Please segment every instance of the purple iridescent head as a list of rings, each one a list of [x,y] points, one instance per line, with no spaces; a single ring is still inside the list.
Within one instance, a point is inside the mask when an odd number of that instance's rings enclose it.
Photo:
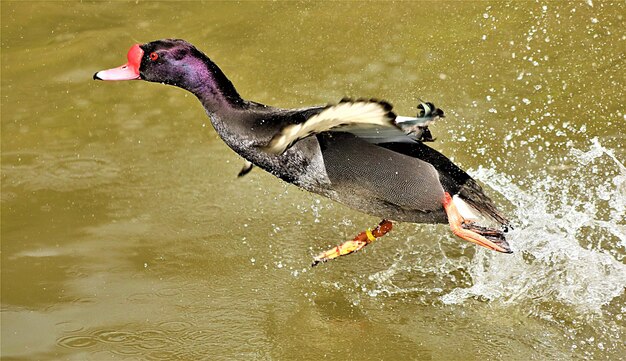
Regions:
[[[177,39],[165,39],[143,44],[136,44],[131,47],[127,55],[128,62],[120,67],[98,72],[94,75],[94,79],[105,80],[128,80],[141,79],[154,82],[160,82],[180,86],[183,82],[183,78],[189,77],[191,73],[206,70],[203,60],[206,56],[197,50],[194,46],[183,40]]]
[[[213,96],[219,96],[232,102],[236,102],[241,99],[230,82],[221,71],[208,57],[185,40],[177,39],[164,39],[142,44],[134,44],[127,54],[128,62],[120,67],[100,71],[94,74],[93,78],[99,80],[130,80],[141,79],[146,81],[163,83],[180,87],[189,90],[201,98]]]

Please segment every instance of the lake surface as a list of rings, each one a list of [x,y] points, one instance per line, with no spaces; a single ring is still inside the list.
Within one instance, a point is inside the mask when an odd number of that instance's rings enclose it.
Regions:
[[[1,145],[1,355],[3,360],[531,360],[560,359],[616,360],[625,356],[626,218],[625,2],[577,2],[271,3],[167,2],[2,2]],[[143,82],[95,83],[92,73],[122,64],[131,44],[169,37],[184,38],[199,47],[221,67],[245,98],[281,107],[298,107],[335,102],[345,96],[382,98],[391,102],[400,115],[413,115],[419,98],[433,102],[446,111],[446,120],[431,127],[438,148],[477,179],[517,226],[507,236],[515,252],[512,256],[480,249],[453,236],[446,225],[397,224],[393,231],[362,252],[310,269],[311,257],[381,221],[298,189],[256,169],[240,180],[236,176],[244,162],[218,138],[197,99],[181,89]]]

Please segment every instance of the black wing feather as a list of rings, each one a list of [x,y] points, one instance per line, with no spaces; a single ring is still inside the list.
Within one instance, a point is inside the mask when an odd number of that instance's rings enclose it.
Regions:
[[[453,195],[457,194],[464,200],[474,208],[495,221],[506,226],[510,225],[509,220],[496,208],[494,203],[484,192],[481,186],[470,176],[441,153],[420,142],[407,143],[401,142],[394,142],[390,143],[380,143],[379,146],[389,149],[402,154],[420,159],[429,163],[435,167],[439,173],[441,182],[445,191]]]

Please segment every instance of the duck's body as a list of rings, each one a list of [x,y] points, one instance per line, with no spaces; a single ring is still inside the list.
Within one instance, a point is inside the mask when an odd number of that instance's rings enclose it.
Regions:
[[[438,179],[437,171],[432,165],[418,158],[385,148],[398,146],[403,143],[372,144],[348,132],[323,132],[300,140],[280,155],[273,155],[263,150],[273,137],[294,120],[305,121],[307,116],[318,113],[326,107],[311,108],[294,112],[254,104],[243,111],[235,111],[225,117],[215,114],[209,114],[215,129],[228,146],[251,163],[288,182],[307,190],[327,197],[370,214],[386,219],[419,223],[448,223],[442,203],[444,190]],[[433,150],[422,143],[416,142],[410,145],[415,152]]]
[[[423,118],[396,117],[388,103],[371,100],[343,101],[339,104],[299,109],[281,109],[242,99],[232,84],[215,64],[189,43],[179,40],[160,40],[147,44],[134,46],[128,53],[129,63],[121,67],[96,73],[94,79],[110,80],[143,79],[182,87],[196,95],[203,105],[216,131],[228,146],[249,162],[284,180],[308,191],[323,195],[351,207],[384,219],[420,223],[450,223],[456,234],[463,238],[501,252],[511,252],[502,234],[497,231],[471,225],[460,216],[452,199],[469,206],[483,215],[503,225],[509,224],[474,180],[440,153],[420,141],[431,137],[425,126],[443,112],[428,103],[421,103],[425,114]],[[385,227],[365,233],[365,244],[384,234],[391,223],[383,220]],[[354,251],[362,245],[348,251],[337,248],[336,256]],[[456,231],[452,221],[459,222]],[[327,254],[323,258],[335,258]]]

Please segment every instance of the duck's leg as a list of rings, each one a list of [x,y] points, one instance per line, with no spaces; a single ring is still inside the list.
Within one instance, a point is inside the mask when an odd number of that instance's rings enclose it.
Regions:
[[[450,194],[446,192],[444,195],[444,200],[443,205],[446,212],[451,229],[455,235],[465,240],[499,252],[508,253],[512,253],[510,247],[506,241],[502,232],[497,230],[477,225],[470,221],[464,219],[459,212],[454,203]]]
[[[382,237],[392,229],[393,225],[391,221],[387,220],[382,220],[374,230],[369,230],[362,232],[356,236],[353,240],[347,241],[342,244],[322,253],[315,257],[312,266],[315,266],[320,263],[355,252],[363,248],[378,238]]]

